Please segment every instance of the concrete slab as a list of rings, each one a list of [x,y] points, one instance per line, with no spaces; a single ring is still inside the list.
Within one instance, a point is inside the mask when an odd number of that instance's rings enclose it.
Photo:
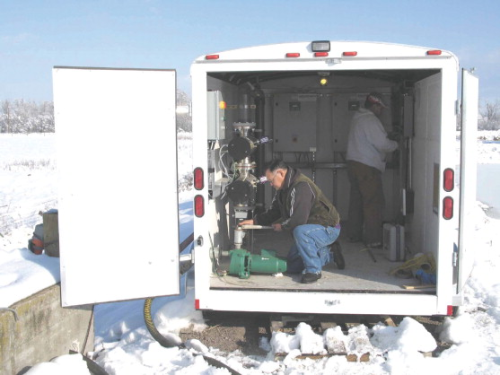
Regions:
[[[49,361],[55,357],[69,353],[69,350],[74,350],[84,354],[93,350],[94,338],[93,306],[85,306],[66,308],[61,308],[60,295],[60,285],[56,284],[10,306],[8,310],[0,310],[0,374],[5,375],[15,375],[38,363]]]

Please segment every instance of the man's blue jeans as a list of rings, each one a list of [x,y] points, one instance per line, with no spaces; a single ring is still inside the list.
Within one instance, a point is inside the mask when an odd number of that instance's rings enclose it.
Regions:
[[[287,257],[287,272],[294,273],[320,273],[323,266],[332,261],[330,254],[329,245],[333,243],[338,237],[340,233],[340,225],[333,227],[326,227],[316,224],[304,224],[296,227],[293,231],[293,236],[295,241],[290,250]]]

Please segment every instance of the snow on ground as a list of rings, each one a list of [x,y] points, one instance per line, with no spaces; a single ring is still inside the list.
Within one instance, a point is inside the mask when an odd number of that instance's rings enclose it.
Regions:
[[[465,289],[465,301],[456,318],[445,320],[439,338],[453,344],[437,358],[424,357],[421,352],[433,351],[437,343],[422,324],[407,316],[397,328],[380,324],[370,329],[362,325],[353,328],[346,334],[337,329],[328,329],[322,337],[313,332],[309,325],[302,323],[298,326],[295,334],[275,333],[270,340],[262,336],[261,345],[269,354],[263,357],[245,356],[240,352],[224,353],[195,340],[186,342],[186,348],[164,348],[151,337],[144,324],[142,309],[143,301],[132,301],[95,306],[95,350],[99,355],[97,361],[111,374],[228,374],[229,370],[212,367],[205,357],[217,358],[242,374],[405,374],[489,374],[500,373],[500,280],[497,275],[500,262],[500,222],[489,216],[490,207],[478,202],[475,215],[475,240],[477,245],[475,265]],[[0,141],[0,197],[0,307],[7,307],[17,301],[59,281],[59,260],[45,255],[34,255],[25,248],[36,224],[42,222],[38,212],[56,207],[56,184],[53,134],[43,135],[1,135]],[[190,273],[181,296],[155,299],[154,320],[162,334],[176,335],[180,329],[195,323],[198,329],[204,329],[201,313],[194,310],[194,295]],[[180,205],[181,215],[181,239],[187,237],[192,229],[191,219],[192,215],[190,184],[191,156],[189,133],[179,138],[180,159],[179,174],[182,181]],[[89,374],[84,361],[79,355],[64,355],[50,362],[37,364],[28,371],[28,375],[63,374]],[[370,353],[369,362],[348,362],[343,355],[316,359],[295,359],[303,352],[323,353],[339,340],[343,342],[349,352],[357,354]],[[500,163],[500,144],[479,142],[478,159],[480,163]],[[274,360],[274,352],[288,353],[284,360]]]

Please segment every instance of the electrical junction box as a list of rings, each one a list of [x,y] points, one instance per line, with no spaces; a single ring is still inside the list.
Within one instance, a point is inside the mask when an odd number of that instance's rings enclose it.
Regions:
[[[217,140],[225,138],[225,112],[226,104],[223,99],[222,93],[219,91],[208,91],[207,94],[207,130],[208,140]]]
[[[317,146],[316,138],[317,128],[317,95],[305,94],[282,94],[274,96],[273,124],[274,151],[279,152],[313,152]]]

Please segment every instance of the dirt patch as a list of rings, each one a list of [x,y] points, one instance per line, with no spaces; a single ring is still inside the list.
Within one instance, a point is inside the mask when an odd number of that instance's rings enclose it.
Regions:
[[[190,339],[199,339],[205,346],[216,348],[224,352],[230,352],[239,350],[246,355],[265,355],[268,353],[259,347],[261,337],[265,336],[270,337],[269,322],[269,315],[260,313],[245,313],[223,312],[210,313],[204,312],[204,317],[208,327],[201,332],[195,332],[191,330],[184,330],[180,332],[180,336],[183,341]]]

